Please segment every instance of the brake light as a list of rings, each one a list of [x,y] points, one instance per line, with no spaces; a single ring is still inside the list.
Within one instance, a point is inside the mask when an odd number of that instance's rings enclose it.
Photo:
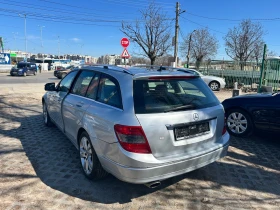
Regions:
[[[223,136],[227,131],[226,126],[226,117],[224,117],[224,125],[222,133]]]
[[[126,150],[130,152],[139,153],[144,153],[148,154],[151,153],[151,150],[148,142],[144,132],[141,126],[128,126],[116,124],[114,127],[115,132],[117,136],[119,142],[122,147]]]
[[[150,77],[147,79],[152,80],[158,80],[173,79],[187,79],[192,78],[196,78],[199,76],[195,76],[196,75],[192,76],[158,76]]]

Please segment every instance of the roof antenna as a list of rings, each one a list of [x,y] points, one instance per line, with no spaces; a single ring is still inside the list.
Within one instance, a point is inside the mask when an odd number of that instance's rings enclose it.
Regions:
[[[160,72],[163,70],[162,63],[160,67],[157,71],[161,71]]]

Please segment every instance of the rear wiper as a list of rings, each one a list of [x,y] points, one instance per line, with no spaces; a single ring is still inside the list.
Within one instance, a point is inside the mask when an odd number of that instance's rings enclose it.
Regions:
[[[164,112],[168,112],[181,110],[192,109],[196,107],[192,104],[188,104],[190,105],[185,105],[172,108],[164,111]]]

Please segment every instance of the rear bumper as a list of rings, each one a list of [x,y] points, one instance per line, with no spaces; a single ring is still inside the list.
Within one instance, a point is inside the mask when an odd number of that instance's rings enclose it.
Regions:
[[[119,164],[113,161],[103,157],[99,157],[100,160],[104,168],[119,179],[126,182],[137,184],[142,184],[154,181],[162,180],[183,174],[197,169],[207,165],[225,156],[226,156],[229,144],[228,140],[226,144],[215,150],[205,154],[191,158],[176,162],[173,162],[153,167],[141,168],[137,168],[127,167]]]

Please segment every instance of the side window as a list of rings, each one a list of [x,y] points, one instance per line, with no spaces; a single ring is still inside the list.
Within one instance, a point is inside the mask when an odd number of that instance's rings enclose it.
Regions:
[[[84,96],[85,96],[86,93],[90,83],[95,73],[92,71],[82,71],[75,83],[75,84],[72,90],[72,93],[77,95]]]
[[[58,86],[59,90],[60,91],[64,92],[68,92],[71,86],[72,82],[73,81],[75,77],[78,72],[79,71],[74,71],[70,73],[65,76],[61,82],[60,82]]]
[[[96,100],[97,93],[99,80],[100,74],[98,73],[96,73],[89,86],[86,94],[86,97]]]
[[[116,80],[106,75],[102,75],[102,76],[99,83],[98,95],[97,100],[101,102],[118,108],[122,109],[122,105],[120,89],[118,84]]]

